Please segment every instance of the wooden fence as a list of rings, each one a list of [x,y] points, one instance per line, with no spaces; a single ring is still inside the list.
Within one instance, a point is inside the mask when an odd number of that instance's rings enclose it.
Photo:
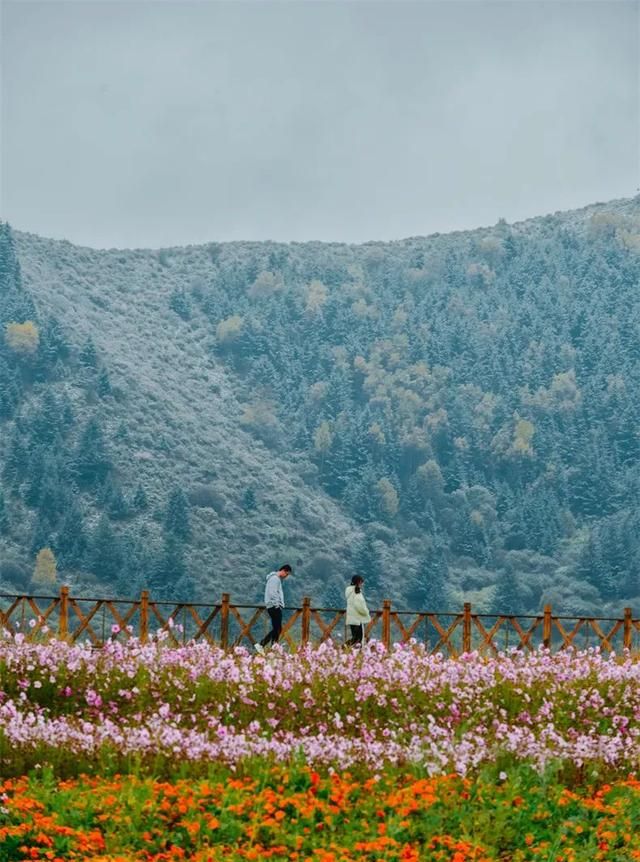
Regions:
[[[269,619],[264,606],[233,604],[229,593],[224,593],[219,603],[209,604],[154,601],[145,590],[137,600],[73,597],[66,586],[55,596],[0,595],[0,627],[13,634],[22,632],[30,641],[53,635],[71,642],[88,640],[97,647],[108,640],[138,637],[143,643],[161,639],[174,646],[200,640],[227,648],[242,644],[249,646],[259,640],[269,628]],[[512,647],[532,651],[543,645],[554,651],[572,647],[581,648],[598,647],[606,651],[640,650],[640,620],[633,617],[631,608],[625,608],[621,617],[554,616],[550,605],[537,615],[512,615],[480,614],[473,612],[470,604],[465,604],[461,612],[411,611],[395,610],[387,599],[382,608],[372,611],[372,619],[366,630],[366,637],[378,639],[389,648],[395,643],[405,643],[413,639],[424,644],[430,652],[453,656],[476,650],[490,655]],[[347,635],[344,609],[312,607],[310,597],[305,597],[301,607],[286,608],[282,637],[290,646],[333,640],[340,643]]]

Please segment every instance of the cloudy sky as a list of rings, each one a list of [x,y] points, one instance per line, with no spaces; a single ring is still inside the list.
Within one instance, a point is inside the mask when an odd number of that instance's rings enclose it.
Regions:
[[[572,2],[453,0],[442,2],[292,0],[276,2],[161,0],[44,0],[1,0],[1,215],[17,228],[96,247],[164,246],[232,239],[343,240],[391,239],[509,221],[636,193],[640,184],[640,2],[633,0],[579,0]]]

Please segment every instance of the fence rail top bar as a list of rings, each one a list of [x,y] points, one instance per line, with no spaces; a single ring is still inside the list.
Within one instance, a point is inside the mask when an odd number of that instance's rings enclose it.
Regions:
[[[223,593],[220,601],[204,603],[153,599],[145,589],[137,599],[72,596],[64,585],[56,595],[0,594],[0,628],[15,634],[21,630],[29,640],[41,637],[46,631],[70,642],[89,639],[96,646],[113,639],[137,637],[144,643],[156,638],[156,631],[172,645],[202,639],[225,648],[246,644],[252,645],[262,638],[270,623],[264,605],[232,603],[230,594]],[[619,617],[554,614],[549,604],[538,614],[475,613],[467,602],[460,611],[396,610],[389,599],[380,608],[372,609],[365,637],[375,631],[388,649],[395,643],[420,642],[431,652],[443,651],[452,656],[476,650],[492,654],[514,648],[530,651],[540,646],[553,650],[596,646],[608,651],[640,649],[640,618],[634,618],[632,609],[627,606]],[[283,640],[291,646],[347,639],[346,608],[313,607],[310,597],[304,597],[302,606],[287,606],[282,634]]]

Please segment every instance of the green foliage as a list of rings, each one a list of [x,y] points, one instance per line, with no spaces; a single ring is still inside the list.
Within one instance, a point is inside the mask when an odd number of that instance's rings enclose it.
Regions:
[[[374,597],[379,601],[382,597],[384,582],[383,572],[378,552],[371,537],[367,535],[362,542],[357,546],[353,555],[352,564],[352,575],[359,574],[365,579],[366,585],[367,595]]]
[[[125,564],[125,549],[122,541],[111,525],[107,516],[103,515],[92,533],[87,562],[88,569],[103,583],[112,585],[116,583]]]
[[[166,537],[162,554],[159,560],[151,582],[151,587],[153,595],[165,600],[174,599],[188,600],[193,598],[193,586],[186,581],[187,575],[184,557],[184,545],[180,538],[174,534]]]
[[[419,561],[415,576],[411,582],[407,595],[412,606],[422,610],[441,612],[447,610],[450,606],[448,599],[447,586],[449,579],[449,571],[444,549],[440,541],[436,541],[429,554]]]
[[[97,394],[101,398],[105,398],[112,394],[112,388],[107,370],[104,368],[99,371],[96,387]]]
[[[132,502],[132,506],[135,511],[140,512],[145,511],[148,507],[148,499],[144,487],[140,484],[138,484]]]
[[[174,488],[171,493],[168,500],[164,524],[166,533],[169,537],[173,537],[180,540],[186,540],[190,538],[191,534],[191,530],[189,514],[189,507],[187,499],[183,492],[180,488]]]
[[[98,500],[104,510],[112,520],[121,520],[127,518],[130,512],[130,508],[120,485],[109,475],[101,488],[98,496]]]
[[[54,547],[61,569],[72,569],[79,568],[84,562],[88,544],[82,511],[77,500],[72,499],[59,523],[54,543]]]
[[[243,495],[242,502],[242,507],[245,512],[250,512],[254,511],[257,507],[257,503],[256,498],[255,491],[252,487],[248,487],[245,491]]]
[[[1,488],[0,491],[0,536],[4,536],[8,534],[10,525],[9,513],[8,510],[5,497]]]
[[[187,296],[182,290],[175,290],[171,295],[169,303],[170,308],[181,318],[186,321],[190,319],[191,315],[191,305]]]
[[[79,353],[79,360],[82,366],[89,369],[96,370],[98,367],[98,359],[96,347],[92,339],[88,337]]]
[[[74,466],[78,482],[81,487],[96,489],[104,482],[112,469],[112,465],[103,431],[97,419],[91,419],[86,426],[80,437],[75,453]]]
[[[31,297],[23,290],[20,266],[17,258],[15,242],[12,231],[7,223],[0,221],[0,327],[3,331],[9,322],[20,323],[35,319],[35,309]]]
[[[512,573],[503,570],[500,574],[495,586],[492,602],[492,607],[495,613],[500,614],[516,614],[522,611],[523,604],[521,591],[518,584],[516,576]]]

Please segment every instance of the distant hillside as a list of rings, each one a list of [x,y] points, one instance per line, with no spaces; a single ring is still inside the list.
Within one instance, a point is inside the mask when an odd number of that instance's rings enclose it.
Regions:
[[[209,599],[228,589],[236,599],[258,599],[264,574],[272,564],[289,559],[298,570],[288,595],[294,600],[309,592],[318,603],[342,604],[343,583],[356,569],[366,574],[372,600],[388,596],[400,604],[442,609],[470,599],[478,609],[535,610],[547,601],[571,613],[640,602],[639,432],[640,428],[640,202],[626,200],[475,231],[356,246],[325,244],[228,243],[148,251],[97,251],[0,228],[0,589],[45,588],[51,576],[42,558],[33,580],[36,553],[49,546],[57,559],[58,579],[86,592],[134,594],[145,586],[166,597]]]

